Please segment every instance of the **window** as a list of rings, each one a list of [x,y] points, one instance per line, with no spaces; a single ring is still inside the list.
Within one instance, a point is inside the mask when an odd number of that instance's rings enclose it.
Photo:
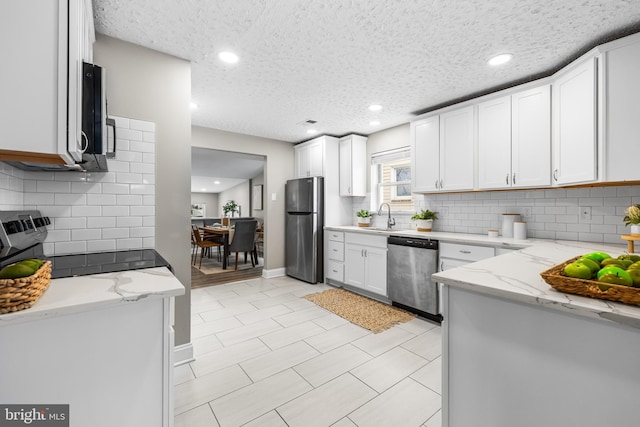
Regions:
[[[414,211],[413,198],[411,191],[411,170],[410,151],[409,147],[404,147],[399,149],[373,154],[371,160],[371,171],[372,195],[371,200],[372,206],[372,210],[378,210],[381,203],[389,203],[393,211]]]

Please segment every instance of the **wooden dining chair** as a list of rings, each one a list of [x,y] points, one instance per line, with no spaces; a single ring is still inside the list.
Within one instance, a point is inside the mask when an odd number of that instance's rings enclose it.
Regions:
[[[192,226],[192,233],[194,238],[195,244],[197,247],[201,248],[200,258],[199,269],[201,269],[202,261],[203,255],[204,257],[205,250],[210,249],[214,247],[219,247],[223,244],[217,241],[205,240],[203,239],[197,226]],[[193,265],[195,265],[195,256],[193,260]]]
[[[235,270],[237,270],[238,262],[238,255],[240,252],[251,253],[251,257],[252,266],[255,267],[255,260],[253,254],[255,246],[257,220],[242,220],[235,222],[235,226],[233,238],[229,246],[229,253],[235,252]]]

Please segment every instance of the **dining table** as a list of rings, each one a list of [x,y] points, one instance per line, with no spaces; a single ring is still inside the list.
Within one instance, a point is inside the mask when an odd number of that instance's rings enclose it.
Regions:
[[[222,265],[222,269],[227,269],[227,262],[229,254],[229,244],[233,229],[229,227],[223,226],[205,226],[199,228],[203,233],[205,240],[207,236],[223,236],[223,250]]]

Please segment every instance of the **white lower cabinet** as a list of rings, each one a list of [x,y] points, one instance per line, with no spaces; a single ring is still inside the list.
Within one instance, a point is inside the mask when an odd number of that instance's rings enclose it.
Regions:
[[[381,295],[387,296],[387,241],[386,236],[377,236],[354,233],[345,233],[345,242],[344,283],[348,285]]]
[[[344,233],[336,231],[327,231],[325,234],[325,241],[327,242],[325,256],[326,261],[325,275],[326,279],[337,282],[344,283]]]

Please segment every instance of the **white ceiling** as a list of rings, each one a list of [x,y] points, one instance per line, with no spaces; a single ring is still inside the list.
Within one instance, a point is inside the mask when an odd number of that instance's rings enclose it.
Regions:
[[[264,167],[264,157],[262,156],[230,152],[194,147],[193,146],[191,158],[191,192],[215,193],[219,193],[242,183],[263,173]]]
[[[101,33],[192,61],[192,100],[201,106],[192,113],[192,122],[196,125],[293,142],[311,139],[301,122],[313,119],[320,134],[342,135],[353,132],[365,135],[412,120],[413,113],[549,73],[605,39],[640,30],[640,0],[553,0],[531,1],[497,0],[291,0],[279,1],[257,0],[93,0],[97,31]],[[485,60],[500,52],[511,52],[516,56],[509,64],[495,68],[488,67]],[[233,50],[241,59],[236,65],[225,65],[216,56],[223,50]],[[374,102],[383,105],[383,111],[372,113],[366,108]],[[370,120],[379,120],[380,126],[370,126]]]

